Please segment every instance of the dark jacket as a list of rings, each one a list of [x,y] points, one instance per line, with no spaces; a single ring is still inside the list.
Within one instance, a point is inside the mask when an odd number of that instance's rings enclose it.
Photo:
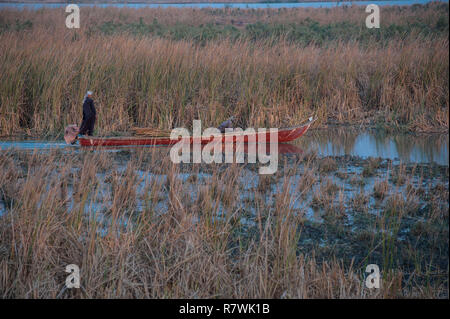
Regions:
[[[82,136],[86,134],[90,136],[93,134],[94,130],[94,126],[96,118],[96,111],[95,109],[93,100],[91,98],[87,97],[84,102],[83,105],[83,117],[82,122],[80,126],[79,132]]]
[[[96,114],[96,109],[95,109],[93,100],[91,98],[87,97],[84,102],[83,105],[83,120],[90,120],[94,118],[95,118]]]

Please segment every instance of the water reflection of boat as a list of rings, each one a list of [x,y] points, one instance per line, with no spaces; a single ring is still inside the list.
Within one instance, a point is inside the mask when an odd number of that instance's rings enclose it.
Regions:
[[[138,136],[116,137],[89,137],[80,137],[79,140],[81,146],[123,146],[132,145],[136,146],[149,145],[172,145],[182,141],[192,144],[195,143],[208,144],[218,137],[179,137],[178,139],[170,139],[170,137],[153,137]],[[220,142],[224,143],[229,142],[242,142],[246,143],[251,142],[260,142],[264,143],[271,140],[269,129],[265,132],[245,132],[247,131],[221,134],[218,138]],[[300,137],[308,130],[315,119],[311,117],[308,121],[298,126],[287,128],[282,128],[277,130],[278,143],[283,143],[292,141]]]

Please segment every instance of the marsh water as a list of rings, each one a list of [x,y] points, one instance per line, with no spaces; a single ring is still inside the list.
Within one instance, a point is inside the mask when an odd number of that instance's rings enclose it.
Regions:
[[[448,191],[448,181],[444,175],[448,174],[449,158],[449,134],[395,134],[377,130],[365,130],[341,128],[316,129],[311,130],[293,143],[279,143],[278,148],[278,169],[277,176],[269,188],[266,200],[270,202],[283,185],[283,179],[278,179],[291,169],[298,170],[297,175],[289,177],[294,194],[304,181],[304,177],[310,168],[294,160],[300,158],[313,158],[312,164],[316,169],[314,174],[325,180],[341,186],[343,194],[350,199],[358,195],[360,189],[369,194],[378,181],[392,179],[393,170],[409,169],[414,172],[416,166],[420,170],[432,170],[424,175],[412,174],[410,182],[417,186],[423,184],[429,187],[444,183]],[[40,140],[39,139],[0,139],[0,154],[16,157],[28,156],[36,152],[42,156],[56,152],[62,157],[62,161],[69,161],[74,156],[79,157],[108,154],[114,159],[109,168],[108,174],[100,174],[98,177],[107,189],[106,176],[110,174],[124,174],[129,163],[139,157],[139,153],[143,152],[147,162],[154,156],[165,165],[170,162],[170,146],[85,147],[77,145],[68,145],[62,140]],[[240,201],[253,200],[254,190],[259,188],[264,180],[254,169],[244,164],[246,168],[242,170],[239,182],[242,188]],[[195,174],[195,181],[189,191],[193,197],[199,185],[212,178],[209,164],[203,164],[200,172],[193,173],[191,164],[181,164],[177,176],[185,185]],[[314,197],[319,190],[329,187],[321,182],[316,184],[306,196],[292,204],[296,209],[302,210],[307,218],[316,221],[321,219],[316,216],[319,210],[314,207]],[[170,174],[166,171],[156,172],[152,169],[139,169],[135,172],[142,180],[161,179],[160,183],[165,183]],[[379,205],[373,197],[369,203],[370,211],[376,214],[379,210]],[[162,212],[167,209],[168,201],[160,201],[157,207]],[[104,203],[100,201],[90,207],[99,212]],[[245,147],[244,153],[257,152],[252,147]],[[0,200],[0,216],[5,210],[4,203]],[[377,168],[372,173],[364,171],[373,166]],[[53,158],[48,164],[43,163],[39,165],[56,165]],[[403,193],[405,184],[396,190]],[[145,190],[145,182],[140,187],[140,192]],[[265,151],[270,154],[270,146]],[[250,222],[251,218],[242,222]]]
[[[298,144],[317,151],[319,156],[342,156],[346,155],[357,156],[364,158],[372,157],[393,160],[394,162],[413,163],[433,163],[449,166],[449,136],[446,134],[423,134],[419,135],[409,134],[391,134],[381,131],[374,130],[362,132],[350,131],[343,129],[329,129],[327,130],[319,130],[308,132],[309,134],[299,141]]]
[[[326,1],[304,2],[280,2],[272,3],[268,2],[254,3],[248,3],[244,2],[240,3],[156,3],[99,3],[89,4],[87,3],[79,4],[80,7],[112,7],[143,8],[147,7],[154,8],[162,7],[161,8],[173,7],[182,8],[236,8],[249,9],[278,8],[328,8],[338,6],[344,6],[357,5],[366,6],[369,4],[376,4],[380,6],[393,5],[402,5],[425,4],[433,0],[407,0],[379,1],[375,0],[373,1]],[[65,7],[68,3],[0,3],[0,8],[40,9],[41,8],[54,8]],[[448,0],[439,0],[442,2],[448,2]]]
[[[331,129],[311,130],[304,136],[290,145],[295,146],[295,148],[290,148],[285,152],[315,151],[319,157],[334,156],[356,156],[366,159],[370,157],[375,158],[388,159],[394,162],[411,163],[434,163],[447,166],[449,165],[449,138],[448,134],[392,134],[381,131],[374,130],[362,131],[349,130],[341,129]],[[42,150],[59,148],[66,149],[83,149],[78,146],[66,145],[63,140],[49,141],[28,139],[30,140],[24,140],[4,139],[0,141],[0,149],[4,150],[12,148],[19,150],[29,150],[38,149]],[[284,151],[287,147],[281,147],[280,152]]]
[[[374,130],[361,131],[338,128],[310,130],[295,143],[279,144],[278,169],[273,175],[259,175],[260,164],[171,164],[168,147],[142,147],[96,148],[67,145],[61,140],[0,140],[0,218],[11,216],[30,206],[37,212],[46,207],[46,203],[61,202],[59,208],[71,213],[81,212],[87,220],[96,220],[99,236],[105,236],[112,230],[129,231],[137,221],[135,216],[152,216],[156,219],[173,211],[175,203],[179,203],[189,211],[195,224],[202,218],[223,223],[233,217],[234,232],[243,238],[252,238],[258,233],[261,216],[288,215],[300,219],[302,227],[298,246],[301,251],[328,259],[331,255],[361,263],[367,258],[380,265],[386,260],[385,252],[392,248],[383,244],[373,247],[373,243],[384,243],[387,235],[391,236],[402,267],[411,270],[416,266],[415,252],[421,256],[421,260],[445,270],[438,273],[436,278],[447,278],[448,260],[448,191],[449,187],[448,134],[415,135],[411,134],[390,134]],[[22,200],[35,197],[35,206]],[[121,211],[119,219],[114,217],[117,211]]]

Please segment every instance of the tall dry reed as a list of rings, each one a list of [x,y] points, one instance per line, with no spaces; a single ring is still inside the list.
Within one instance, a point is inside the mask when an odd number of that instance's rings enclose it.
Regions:
[[[366,201],[356,201],[326,176],[317,189],[315,181],[322,178],[316,158],[308,154],[280,167],[280,172],[252,186],[252,167],[247,165],[177,166],[166,160],[168,149],[155,148],[148,150],[124,150],[115,152],[67,151],[31,152],[1,151],[0,163],[0,297],[6,298],[343,298],[446,297],[448,279],[448,185],[442,183],[448,170],[433,183],[426,173],[416,184],[412,174],[399,167],[399,174],[410,174],[406,182],[404,197],[400,188],[384,193],[388,200],[380,203],[382,213],[376,214],[365,212]],[[307,202],[318,192],[327,200],[321,213],[323,223],[313,223],[298,203]],[[364,287],[364,270],[367,263],[378,263],[383,273],[381,290],[370,290]],[[69,264],[77,264],[81,270],[81,290],[65,289],[65,267]],[[356,185],[351,190],[368,198],[374,195]],[[419,199],[431,208],[425,211],[409,203]],[[352,214],[353,224],[346,226],[347,214]],[[392,183],[386,176],[386,183]]]

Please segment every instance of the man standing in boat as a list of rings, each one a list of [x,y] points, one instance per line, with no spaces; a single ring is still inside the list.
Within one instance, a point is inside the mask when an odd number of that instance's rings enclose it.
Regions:
[[[92,91],[87,91],[83,101],[83,116],[81,125],[79,130],[79,134],[82,135],[86,135],[91,136],[93,135],[95,120],[96,122],[96,110],[94,106],[94,102],[92,98]]]

